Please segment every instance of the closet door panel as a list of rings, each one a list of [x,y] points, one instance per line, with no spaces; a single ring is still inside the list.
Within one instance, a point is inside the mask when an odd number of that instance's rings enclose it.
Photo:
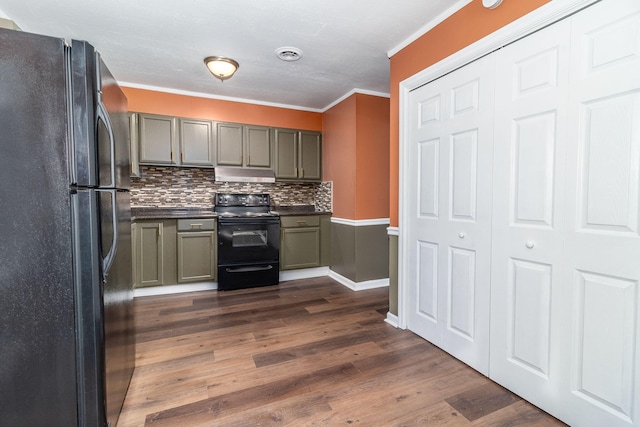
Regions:
[[[565,182],[564,177],[567,125],[567,102],[569,67],[569,22],[562,21],[497,52],[496,96],[494,170],[491,311],[491,346],[490,377],[553,415],[557,415],[560,378],[563,374],[560,369],[562,345],[559,326],[561,319],[561,271],[563,250]]]
[[[408,234],[415,241],[416,255],[408,254],[411,265],[408,276],[410,306],[407,321],[410,329],[482,372],[487,373],[489,348],[489,298],[491,227],[491,178],[493,119],[493,56],[481,60],[412,92],[411,96],[414,112],[411,122],[412,155],[409,167],[419,179],[415,199],[407,201],[408,209],[416,214],[407,225]]]
[[[514,227],[535,228],[553,230],[555,172],[554,168],[557,124],[556,111],[551,111],[513,119],[511,139],[512,143],[511,147],[512,152],[510,180],[512,186],[509,190],[510,207],[509,220]]]
[[[495,62],[493,55],[481,59],[447,76],[445,112],[447,119],[443,139],[446,143],[447,158],[443,159],[441,175],[446,183],[446,220],[441,224],[446,233],[442,242],[441,256],[447,261],[441,270],[440,295],[440,305],[444,321],[442,348],[486,375],[489,367],[489,328],[492,185],[493,125],[493,104]]]
[[[412,150],[411,162],[407,165],[411,176],[418,177],[414,183],[415,195],[407,200],[407,208],[411,213],[411,219],[406,225],[411,241],[410,246],[416,250],[407,251],[408,263],[408,283],[413,284],[407,287],[409,305],[407,320],[409,329],[438,346],[442,344],[441,323],[441,315],[438,302],[440,293],[439,284],[443,259],[439,243],[443,240],[441,199],[445,196],[441,190],[442,135],[440,131],[443,125],[442,106],[443,98],[442,94],[443,88],[442,79],[429,85],[421,87],[411,94],[412,110],[410,117],[411,126]]]
[[[566,265],[564,270],[566,311],[562,340],[568,343],[563,369],[568,373],[562,385],[562,418],[571,424],[621,426],[640,425],[640,284],[640,237],[639,233],[640,165],[640,2],[631,0],[617,0],[597,4],[572,18],[572,66],[575,72],[571,81],[569,97],[571,102],[570,121],[575,124],[569,136],[569,151],[576,153],[567,164],[568,185],[573,196],[567,199]]]

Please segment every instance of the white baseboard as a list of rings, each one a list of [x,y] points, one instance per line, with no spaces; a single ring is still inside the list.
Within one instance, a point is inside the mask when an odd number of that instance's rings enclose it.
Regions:
[[[319,267],[315,268],[309,268],[305,269],[293,270],[280,271],[279,275],[279,279],[281,282],[286,281],[327,276],[329,273],[329,267]]]
[[[190,292],[212,290],[217,290],[218,286],[217,282],[198,282],[200,283],[181,284],[177,285],[163,286],[146,287],[134,289],[134,298],[148,296],[154,296]]]
[[[331,270],[330,270],[328,276],[337,281],[343,285],[355,291],[371,289],[385,287],[389,287],[389,280],[388,278],[372,280],[360,282],[355,282]]]
[[[399,320],[397,316],[389,312],[387,312],[387,316],[385,320],[385,322],[397,328],[399,327]]]
[[[329,267],[318,267],[305,269],[281,271],[279,277],[280,282],[328,276],[345,286],[355,291],[385,287],[389,286],[389,278],[359,282],[355,282],[341,275],[330,270]],[[218,290],[218,282],[200,282],[196,283],[162,286],[146,287],[134,289],[134,297],[154,296],[190,292],[212,290]]]
[[[184,284],[165,286],[158,286],[138,288],[134,290],[134,297],[155,296],[181,293],[199,291],[218,290],[218,282],[199,282],[197,283]],[[312,268],[286,271],[281,271],[279,277],[280,281],[296,280],[317,277],[328,276],[329,272],[329,267]]]

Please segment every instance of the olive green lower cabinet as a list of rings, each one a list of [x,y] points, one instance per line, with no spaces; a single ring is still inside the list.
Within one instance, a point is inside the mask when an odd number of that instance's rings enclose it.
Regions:
[[[217,251],[216,224],[215,219],[192,219],[138,220],[133,225],[134,280],[136,288],[158,286],[176,285],[182,283],[215,281],[217,273]]]
[[[145,220],[135,222],[134,226],[135,232],[133,239],[135,245],[133,249],[134,256],[135,286],[140,287],[171,285],[176,284],[176,269],[175,265],[176,255],[175,243],[176,239],[176,220]]]
[[[299,216],[281,216],[281,235],[280,266],[281,270],[288,270],[328,266],[330,261],[330,215],[301,215]]]
[[[177,221],[177,271],[178,275],[177,279],[178,283],[205,281],[210,281],[215,280],[217,271],[216,232],[216,223],[215,219],[186,219]]]

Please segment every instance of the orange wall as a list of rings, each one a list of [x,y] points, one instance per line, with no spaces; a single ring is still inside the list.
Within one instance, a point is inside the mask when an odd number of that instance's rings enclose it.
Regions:
[[[389,140],[389,108],[390,100],[386,98],[360,94],[356,94],[357,103],[356,112],[357,142],[356,177],[356,206],[355,219],[365,219],[388,218],[389,214],[388,204],[389,196],[389,160],[388,156]]]
[[[333,181],[333,216],[346,219],[355,219],[356,209],[356,199],[354,195],[356,187],[356,96],[353,95],[323,113],[323,181]]]
[[[318,131],[322,131],[322,113],[318,113],[298,110],[245,103],[212,99],[153,91],[126,87],[122,88],[128,99],[129,111],[214,120],[277,127],[291,128]]]
[[[370,95],[355,94],[323,113],[323,180],[333,181],[333,215],[339,218],[355,220],[385,218],[389,218],[389,167],[388,150],[389,120],[389,99]]]
[[[390,91],[391,95],[390,114],[390,200],[389,198],[391,226],[398,226],[399,122],[399,83],[407,78],[447,57],[513,21],[536,9],[550,0],[505,1],[497,8],[492,10],[484,8],[481,0],[474,0],[469,4],[412,43],[391,57]]]

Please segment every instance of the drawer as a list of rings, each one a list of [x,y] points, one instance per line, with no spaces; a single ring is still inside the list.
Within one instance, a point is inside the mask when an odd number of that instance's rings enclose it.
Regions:
[[[319,227],[320,223],[320,216],[316,215],[305,215],[303,216],[281,216],[281,225],[283,228],[304,227]]]
[[[215,230],[216,223],[216,219],[179,219],[177,222],[177,227],[178,231],[202,231]]]

